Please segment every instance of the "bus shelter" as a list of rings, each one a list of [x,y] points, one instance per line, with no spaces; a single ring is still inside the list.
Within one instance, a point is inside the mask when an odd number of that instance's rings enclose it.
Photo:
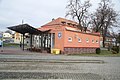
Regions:
[[[35,35],[39,37],[39,48],[42,50],[51,49],[51,45],[52,43],[51,42],[52,38],[52,34],[48,32],[50,32],[50,30],[48,30],[42,31],[35,28],[27,24],[20,24],[22,25],[18,25],[9,27],[7,28],[9,29],[22,34],[23,36],[23,40],[22,44],[23,42],[22,47],[23,51],[24,49],[24,44],[25,46],[24,42],[24,38],[26,33],[29,33],[30,39],[30,48],[32,48],[34,43],[33,42],[34,39],[33,39]]]

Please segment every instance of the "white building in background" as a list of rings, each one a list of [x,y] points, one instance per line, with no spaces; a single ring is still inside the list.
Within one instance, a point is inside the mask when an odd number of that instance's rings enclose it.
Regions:
[[[3,38],[12,38],[12,35],[9,33],[3,33]]]
[[[3,41],[6,43],[13,43],[20,44],[20,41],[22,44],[23,40],[23,35],[17,32],[12,33],[6,32],[2,32],[0,33],[3,37]],[[25,34],[24,41],[25,44],[29,45],[30,43],[30,41],[29,34]],[[1,40],[1,39],[0,38],[0,40]]]
[[[14,43],[21,44],[19,43],[23,43],[23,35],[17,32],[15,32],[14,35]],[[24,44],[30,45],[30,41],[29,34],[25,34],[24,40]]]
[[[15,32],[14,35],[14,43],[20,44],[18,43],[22,42],[22,34]]]
[[[13,43],[14,42],[13,37],[13,35],[7,32],[4,32],[3,35],[3,41],[7,43]]]

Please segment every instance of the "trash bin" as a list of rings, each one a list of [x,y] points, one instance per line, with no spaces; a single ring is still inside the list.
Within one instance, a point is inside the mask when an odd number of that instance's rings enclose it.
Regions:
[[[60,54],[60,49],[51,49],[51,53],[54,54]]]

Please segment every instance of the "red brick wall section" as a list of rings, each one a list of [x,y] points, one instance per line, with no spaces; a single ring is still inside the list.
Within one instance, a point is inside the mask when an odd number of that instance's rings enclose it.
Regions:
[[[64,48],[64,54],[75,54],[88,53],[95,53],[96,52],[96,48],[72,48],[66,47],[68,48]]]

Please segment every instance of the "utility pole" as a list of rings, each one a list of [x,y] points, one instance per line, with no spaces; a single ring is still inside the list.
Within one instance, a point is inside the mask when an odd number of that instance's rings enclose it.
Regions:
[[[24,38],[25,34],[22,34],[22,38],[23,36],[22,41],[22,46],[24,52]],[[22,25],[23,27],[24,20],[22,20]]]

